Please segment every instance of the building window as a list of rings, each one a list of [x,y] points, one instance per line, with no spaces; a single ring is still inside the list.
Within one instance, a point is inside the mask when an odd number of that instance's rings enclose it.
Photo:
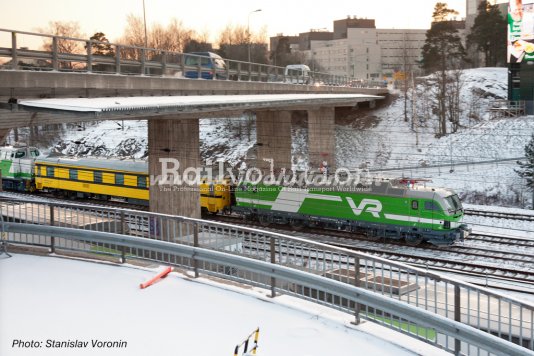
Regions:
[[[94,171],[94,183],[102,183],[102,172],[100,171]]]

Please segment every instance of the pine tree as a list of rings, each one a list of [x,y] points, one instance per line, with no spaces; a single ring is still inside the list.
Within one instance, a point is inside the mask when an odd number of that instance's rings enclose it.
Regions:
[[[432,17],[433,21],[431,28],[427,31],[425,43],[422,54],[423,58],[423,69],[427,72],[436,72],[436,79],[437,83],[435,91],[435,98],[438,104],[437,113],[439,122],[438,129],[438,136],[443,136],[448,133],[447,122],[451,121],[453,125],[453,131],[457,130],[459,126],[459,111],[460,106],[455,104],[459,101],[459,86],[461,82],[461,69],[466,61],[466,53],[461,41],[457,28],[455,26],[457,22],[449,20],[450,15],[458,15],[457,11],[448,8],[447,4],[438,2],[435,7]]]
[[[446,4],[438,2],[435,6],[434,12],[432,16],[433,20],[431,27],[427,32],[422,54],[423,60],[423,68],[427,73],[440,70],[445,70],[459,67],[466,59],[466,54],[458,31],[455,26],[455,22],[447,19],[452,15],[458,15],[457,11],[448,8]]]
[[[482,1],[478,8],[478,13],[470,33],[467,38],[467,42],[469,46],[475,46],[477,50],[483,53],[486,67],[490,67],[502,65],[506,62],[506,48],[503,44],[506,40],[506,33],[507,25],[506,20],[501,13],[497,5],[492,5],[486,1]]]
[[[104,33],[100,32],[98,32],[91,36],[90,39],[91,41],[95,41],[97,42],[91,44],[92,46],[92,51],[93,55],[110,56],[114,56],[114,50],[110,44]]]
[[[521,176],[521,177],[526,179],[527,185],[530,189],[530,190],[534,191],[534,134],[532,134],[532,137],[528,144],[524,148],[526,160],[525,162],[517,161],[518,166],[519,165],[520,169],[515,172]]]
[[[291,53],[289,38],[285,36],[280,38],[274,50],[271,51],[270,58],[273,63],[278,66],[284,66],[288,64],[286,59]]]

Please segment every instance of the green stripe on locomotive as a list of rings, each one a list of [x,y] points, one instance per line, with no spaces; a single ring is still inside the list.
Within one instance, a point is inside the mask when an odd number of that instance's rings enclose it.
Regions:
[[[28,159],[20,163],[15,163],[19,166],[15,168],[12,160],[0,160],[0,170],[3,178],[20,179],[32,179],[31,168],[31,163]]]
[[[2,176],[2,178],[14,178],[15,174],[11,171],[12,163],[12,161],[10,160],[1,160],[0,163],[0,169]]]
[[[239,187],[236,191],[237,206],[279,211],[314,216],[328,217],[338,219],[362,221],[366,222],[422,228],[445,231],[457,228],[460,224],[462,213],[450,216],[446,214],[440,203],[432,198],[432,194],[427,198],[419,198],[403,196],[392,196],[375,194],[359,191],[337,191],[321,188],[312,188],[306,189],[277,186],[255,185],[247,184]],[[433,209],[426,209],[425,204]]]

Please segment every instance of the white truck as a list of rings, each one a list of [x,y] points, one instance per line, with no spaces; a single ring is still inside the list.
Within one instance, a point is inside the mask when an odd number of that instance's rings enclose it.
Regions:
[[[286,65],[284,74],[286,83],[297,84],[308,84],[311,82],[310,69],[307,65],[301,64]]]

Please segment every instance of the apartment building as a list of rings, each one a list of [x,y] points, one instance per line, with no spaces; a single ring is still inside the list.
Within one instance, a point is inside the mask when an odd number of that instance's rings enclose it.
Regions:
[[[421,53],[426,37],[426,30],[402,29],[376,29],[374,20],[353,18],[334,21],[333,39],[325,41],[310,40],[309,58],[314,60],[329,73],[340,75],[346,75],[364,79],[379,79],[392,77],[396,71],[410,71],[418,68],[418,62],[421,58]]]
[[[313,31],[302,33],[297,36],[282,36],[289,39],[292,49],[298,50],[304,53],[312,63],[316,63],[328,73],[339,75],[345,75],[363,79],[386,79],[394,77],[395,73],[412,72],[418,73],[422,56],[422,50],[425,43],[427,29],[376,29],[375,20],[353,17],[333,21],[334,32],[322,31]],[[482,0],[466,0],[466,19],[451,21],[459,31],[459,35],[465,43],[467,32],[471,27],[477,14],[478,6]],[[276,47],[280,36],[271,37],[271,50]]]

